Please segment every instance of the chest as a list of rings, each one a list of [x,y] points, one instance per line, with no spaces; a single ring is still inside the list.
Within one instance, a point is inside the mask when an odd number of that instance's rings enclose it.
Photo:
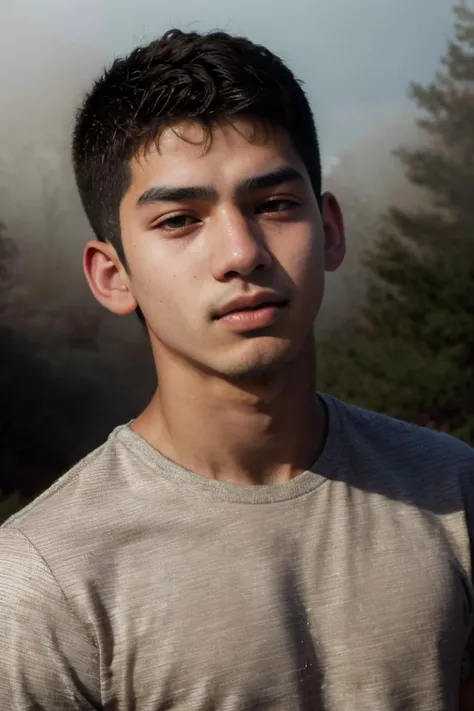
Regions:
[[[110,662],[105,672],[114,695],[123,700],[123,709],[136,706],[137,710],[182,709],[310,709],[359,708],[354,700],[375,708],[391,692],[406,702],[413,686],[417,694],[446,694],[457,678],[464,641],[470,621],[470,599],[451,533],[439,520],[404,507],[349,502],[347,507],[327,505],[318,509],[309,501],[296,512],[259,516],[258,509],[243,518],[191,518],[170,522],[153,536],[141,536],[120,550],[120,559],[106,588],[114,590],[114,602],[106,605],[112,634],[103,637]]]

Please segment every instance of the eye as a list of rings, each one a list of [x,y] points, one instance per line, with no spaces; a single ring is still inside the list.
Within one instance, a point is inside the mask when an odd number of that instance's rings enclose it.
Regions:
[[[256,209],[257,214],[266,213],[286,213],[299,206],[294,200],[279,198],[275,199],[268,200],[258,206],[257,211]]]
[[[183,229],[199,222],[197,218],[189,215],[183,214],[179,214],[177,215],[171,216],[161,221],[155,225],[155,229],[156,228],[166,231],[177,231]]]

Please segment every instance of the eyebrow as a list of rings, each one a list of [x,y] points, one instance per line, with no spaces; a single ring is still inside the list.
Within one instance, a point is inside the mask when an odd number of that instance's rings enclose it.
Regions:
[[[206,186],[179,186],[175,187],[159,186],[152,186],[143,193],[137,201],[137,206],[141,206],[161,202],[179,202],[189,200],[212,200],[217,198],[217,192],[214,188]]]
[[[288,166],[283,166],[276,170],[249,178],[242,181],[237,185],[237,193],[244,193],[277,187],[283,184],[294,182],[304,182],[303,176],[299,171],[292,167]]]
[[[162,202],[181,202],[189,200],[207,201],[216,200],[218,196],[217,190],[211,186],[201,185],[203,186],[153,186],[146,190],[137,200],[137,207]],[[300,182],[304,181],[303,175],[293,167],[284,166],[273,171],[251,177],[240,181],[237,186],[237,195],[277,187],[288,182]]]

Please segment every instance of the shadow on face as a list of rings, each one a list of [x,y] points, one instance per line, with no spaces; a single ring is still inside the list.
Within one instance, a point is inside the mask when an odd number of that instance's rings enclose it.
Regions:
[[[315,196],[306,167],[285,132],[276,130],[256,131],[253,124],[243,121],[216,126],[208,137],[199,124],[186,123],[163,130],[158,141],[131,162],[131,184],[121,203],[120,216],[123,247],[129,269],[125,271],[111,245],[89,244],[84,261],[86,275],[94,295],[105,307],[118,314],[129,313],[139,305],[147,324],[157,367],[161,374],[179,366],[234,379],[245,378],[254,373],[262,373],[292,359],[306,341],[319,311],[324,291],[324,272],[337,269],[343,260],[345,248],[343,220],[336,199],[331,195]]]

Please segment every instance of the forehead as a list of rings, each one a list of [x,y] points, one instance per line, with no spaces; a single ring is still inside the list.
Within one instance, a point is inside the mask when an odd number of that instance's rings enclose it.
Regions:
[[[182,186],[191,185],[212,185],[220,192],[253,175],[288,165],[307,175],[304,164],[295,150],[287,133],[281,129],[241,121],[220,125],[208,130],[199,123],[184,122],[165,129],[160,135],[157,141],[131,160],[131,183],[128,197],[135,196],[152,185]]]

